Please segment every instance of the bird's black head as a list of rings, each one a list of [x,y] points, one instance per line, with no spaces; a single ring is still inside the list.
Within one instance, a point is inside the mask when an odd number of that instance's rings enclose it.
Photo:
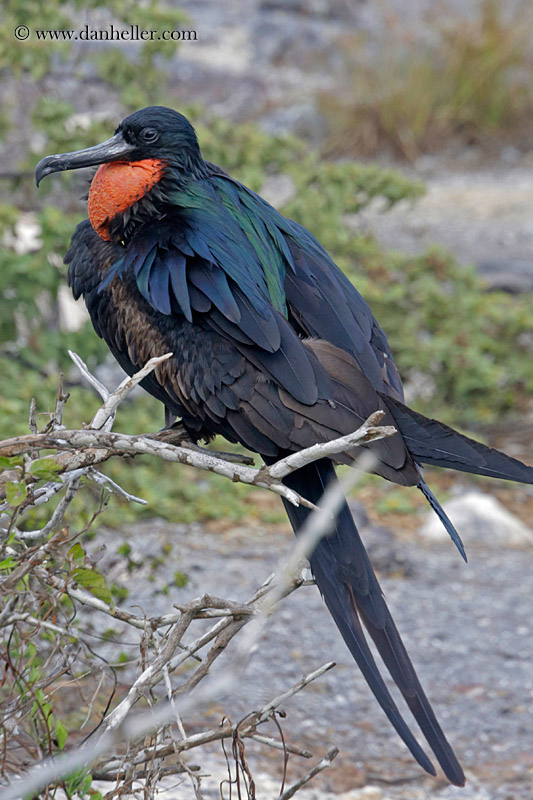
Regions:
[[[123,120],[114,134],[123,138],[125,142],[133,148],[131,157],[127,160],[134,160],[146,158],[158,158],[164,160],[172,166],[181,166],[188,163],[193,169],[202,160],[196,134],[192,126],[185,116],[169,108],[161,106],[151,106],[135,112]]]
[[[151,106],[135,112],[123,120],[112,138],[98,145],[75,152],[48,156],[42,159],[37,166],[35,173],[37,186],[45,176],[55,172],[93,166],[116,161],[125,162],[135,162],[150,159],[157,159],[186,176],[190,174],[194,175],[202,171],[203,162],[194,128],[183,115],[169,108],[158,106]]]

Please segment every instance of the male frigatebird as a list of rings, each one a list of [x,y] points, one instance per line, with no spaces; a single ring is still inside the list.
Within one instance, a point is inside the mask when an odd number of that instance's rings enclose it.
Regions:
[[[368,445],[376,459],[374,472],[397,484],[420,487],[464,556],[460,538],[422,477],[419,464],[429,464],[525,483],[533,483],[533,468],[463,436],[447,426],[405,407],[401,381],[386,337],[362,297],[309,231],[282,215],[251,190],[202,157],[193,127],[183,115],[165,107],[149,107],[127,116],[110,139],[86,150],[45,157],[36,168],[37,183],[52,172],[100,165],[92,180],[88,202],[89,219],[78,224],[65,259],[74,297],[83,296],[96,331],[128,374],[133,374],[152,357],[169,352],[174,354],[142,382],[145,389],[164,403],[167,419],[179,417],[194,442],[220,434],[273,462],[287,453],[352,432],[375,410],[386,412],[382,422],[397,427],[397,435]],[[391,616],[347,504],[343,504],[333,534],[320,542],[310,558],[311,568],[322,595],[344,639],[386,715],[420,765],[434,776],[434,767],[404,721],[381,676],[363,632],[363,623],[450,782],[463,786],[465,777],[426,697]],[[292,474],[285,483],[315,503],[335,476],[333,462],[326,458]],[[292,525],[296,532],[311,512],[285,504]],[[350,461],[349,453],[335,460]]]

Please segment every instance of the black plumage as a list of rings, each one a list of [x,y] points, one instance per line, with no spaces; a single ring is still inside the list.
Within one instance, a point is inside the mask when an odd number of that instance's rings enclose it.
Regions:
[[[259,453],[268,463],[296,450],[352,432],[376,409],[384,412],[383,423],[397,426],[397,435],[368,445],[376,458],[374,472],[400,485],[418,486],[439,516],[464,557],[464,549],[457,532],[422,477],[418,465],[429,464],[533,484],[533,469],[405,407],[401,380],[386,337],[361,296],[310,232],[280,214],[253,192],[202,158],[194,132],[184,116],[156,106],[138,112],[125,119],[110,142],[77,153],[46,157],[37,167],[38,180],[52,171],[98,164],[115,164],[118,182],[138,165],[163,167],[160,179],[122,209],[94,227],[88,219],[77,227],[65,260],[74,297],[83,296],[95,328],[126,372],[132,374],[152,356],[170,352],[174,354],[141,383],[145,389],[164,403],[167,419],[179,416],[192,439],[208,439],[218,433]],[[382,708],[417,761],[432,775],[434,768],[407,726],[384,683],[362,631],[366,628],[450,782],[463,785],[464,774],[434,715],[399,636],[347,504],[343,505],[332,535],[320,542],[310,559],[313,574],[335,622]],[[326,458],[287,477],[287,484],[315,503],[335,476],[333,461]],[[284,504],[297,534],[310,511]],[[350,463],[352,453],[337,456],[336,463]]]

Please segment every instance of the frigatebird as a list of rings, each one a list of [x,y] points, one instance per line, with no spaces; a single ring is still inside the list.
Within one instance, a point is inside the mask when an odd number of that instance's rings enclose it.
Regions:
[[[461,539],[421,475],[420,465],[427,464],[529,484],[533,483],[533,468],[464,436],[436,420],[427,418],[405,406],[401,380],[386,336],[360,294],[309,230],[282,215],[254,192],[202,157],[193,125],[179,112],[160,106],[142,109],[125,118],[111,138],[93,148],[45,157],[36,167],[36,181],[53,172],[97,166],[89,191],[88,218],[77,226],[65,259],[74,298],[83,296],[96,333],[103,338],[121,367],[131,375],[155,355],[174,354],[143,381],[143,388],[164,403],[167,423],[179,417],[192,441],[207,440],[218,434],[259,454],[266,463],[318,442],[324,442],[356,430],[374,410],[385,412],[381,423],[397,427],[396,435],[367,445],[375,457],[374,472],[398,484],[420,488],[464,556]],[[435,768],[405,722],[380,673],[363,632],[364,625],[451,784],[464,785],[464,773],[433,712],[391,616],[347,503],[340,509],[332,535],[322,539],[310,557],[312,573],[327,606],[379,704],[418,763],[433,776]],[[333,459],[322,459],[292,474],[285,483],[316,504],[335,476]],[[285,503],[286,510],[296,534],[311,511]],[[351,462],[350,452],[335,458],[337,463]]]

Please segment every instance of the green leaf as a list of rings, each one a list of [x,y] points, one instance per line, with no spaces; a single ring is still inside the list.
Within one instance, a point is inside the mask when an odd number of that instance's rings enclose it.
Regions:
[[[92,775],[90,774],[85,777],[80,786],[78,790],[79,793],[82,797],[89,792],[92,782]]]
[[[13,468],[17,466],[21,466],[23,464],[23,460],[21,456],[6,457],[0,456],[0,469],[8,469]]]
[[[55,734],[59,749],[63,751],[68,735],[68,731],[65,726],[61,721],[62,720],[57,719],[55,725]]]
[[[41,480],[56,480],[58,472],[61,470],[61,466],[56,463],[54,459],[50,457],[35,460],[31,465],[29,471],[35,477]]]
[[[86,556],[85,550],[82,547],[78,541],[68,550],[68,555],[72,560],[77,561],[83,564]]]
[[[103,576],[99,573],[91,569],[79,567],[73,572],[73,579],[81,586],[85,588],[97,598],[110,605],[112,604],[112,598],[110,590]]]
[[[174,584],[179,588],[185,587],[187,584],[189,579],[187,574],[179,571],[174,573]]]
[[[10,506],[17,507],[23,502],[27,495],[27,486],[22,482],[17,482],[7,481],[5,489],[6,495],[6,499]]]
[[[14,558],[11,556],[7,558],[0,561],[0,570],[6,569],[10,569],[15,566],[15,562]]]
[[[75,794],[82,799],[90,790],[92,782],[92,774],[85,768],[81,768],[65,778],[65,787],[69,796],[69,797]]]

